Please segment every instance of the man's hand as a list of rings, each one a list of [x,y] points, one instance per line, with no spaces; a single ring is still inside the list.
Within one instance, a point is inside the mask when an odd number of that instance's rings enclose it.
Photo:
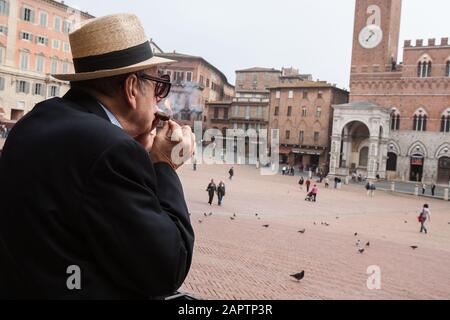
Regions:
[[[180,127],[175,121],[167,121],[162,129],[156,135],[154,139],[150,154],[153,163],[159,163],[163,162],[167,163],[175,170],[179,168],[186,161],[191,158],[195,151],[195,136],[189,126]]]

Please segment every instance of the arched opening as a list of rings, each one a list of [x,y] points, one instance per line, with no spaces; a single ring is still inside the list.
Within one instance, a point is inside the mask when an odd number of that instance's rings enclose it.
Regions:
[[[448,157],[443,157],[439,159],[438,166],[438,176],[437,181],[439,184],[443,184],[448,185],[450,181],[450,158]]]
[[[359,163],[358,167],[361,168],[367,168],[368,160],[369,151],[369,147],[362,147],[359,154]]]
[[[425,159],[423,155],[419,154],[413,154],[410,159],[410,181],[418,182],[422,181],[423,174],[424,162]]]
[[[359,121],[353,121],[346,125],[343,130],[343,137],[341,145],[341,149],[340,168],[348,168],[351,173],[360,173],[363,175],[367,176],[369,148],[364,145],[369,138],[370,134],[368,127],[363,123]]]
[[[397,158],[398,158],[397,154],[396,154],[392,152],[388,152],[388,157],[387,161],[386,168],[387,171],[391,171],[396,172],[397,170]]]

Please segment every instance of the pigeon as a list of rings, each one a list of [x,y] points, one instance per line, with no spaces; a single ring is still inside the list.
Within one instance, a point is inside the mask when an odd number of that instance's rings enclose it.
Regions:
[[[207,215],[208,214],[204,213],[204,216],[207,217]]]
[[[235,218],[234,217],[230,217],[231,220],[235,220]]]
[[[259,220],[262,218],[258,217],[258,221]]]
[[[418,248],[418,246],[412,246],[410,247],[414,250]]]
[[[314,222],[314,225],[316,225],[316,222]]]
[[[299,273],[289,275],[294,278],[298,281],[302,280],[304,278],[305,272],[306,271],[302,271]]]
[[[210,211],[209,216],[212,216],[214,214],[211,212]]]
[[[256,213],[255,216],[258,216],[258,213]]]
[[[268,228],[270,226],[267,224],[265,225],[263,225],[263,227]]]
[[[329,226],[331,225],[327,223],[324,223],[324,225],[328,227]]]
[[[367,242],[366,245],[366,247],[370,247],[370,242]]]
[[[363,254],[365,250],[366,249],[360,249],[358,250],[360,254]]]
[[[406,224],[409,222],[405,221],[403,222]]]
[[[354,236],[356,237],[358,234],[359,233],[355,233]]]
[[[198,220],[199,223],[202,223],[202,220]]]
[[[359,240],[357,240],[356,245],[357,246],[359,246],[361,241]]]
[[[236,217],[236,214],[234,212],[233,217]]]
[[[306,231],[306,229],[301,229],[303,230],[299,230],[298,233],[304,234]]]
[[[336,219],[339,219],[339,217],[336,217]]]

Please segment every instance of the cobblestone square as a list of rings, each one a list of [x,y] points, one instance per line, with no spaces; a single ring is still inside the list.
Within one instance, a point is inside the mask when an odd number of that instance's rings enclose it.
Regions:
[[[232,181],[228,180],[228,166],[200,165],[195,173],[189,165],[182,168],[180,174],[196,235],[196,240],[192,268],[181,290],[205,299],[394,299],[450,299],[450,206],[448,202],[377,191],[374,198],[368,198],[363,187],[352,185],[345,186],[341,189],[326,189],[320,184],[317,204],[304,201],[306,191],[299,188],[298,177],[282,176],[261,176],[258,170],[250,166],[235,166],[235,175]],[[218,206],[216,197],[212,208],[208,205],[206,187],[212,177],[217,184],[222,179],[226,185],[226,194],[222,207]],[[430,203],[431,217],[428,235],[419,233],[418,213],[425,202]],[[381,289],[369,290],[367,284],[368,277],[367,269],[371,266],[378,266],[381,271]],[[305,278],[298,282],[288,275],[305,270]],[[365,251],[361,255],[356,244],[359,239]],[[419,246],[415,251],[411,246]],[[305,233],[298,233],[305,228]]]

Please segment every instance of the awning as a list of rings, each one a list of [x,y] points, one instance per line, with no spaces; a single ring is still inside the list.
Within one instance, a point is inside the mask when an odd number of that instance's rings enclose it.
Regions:
[[[283,154],[287,155],[291,153],[292,149],[293,148],[281,146],[279,148],[279,154]]]
[[[319,156],[323,154],[324,150],[314,149],[298,149],[294,148],[293,150],[292,148],[292,153],[296,154],[311,155],[319,155]]]

